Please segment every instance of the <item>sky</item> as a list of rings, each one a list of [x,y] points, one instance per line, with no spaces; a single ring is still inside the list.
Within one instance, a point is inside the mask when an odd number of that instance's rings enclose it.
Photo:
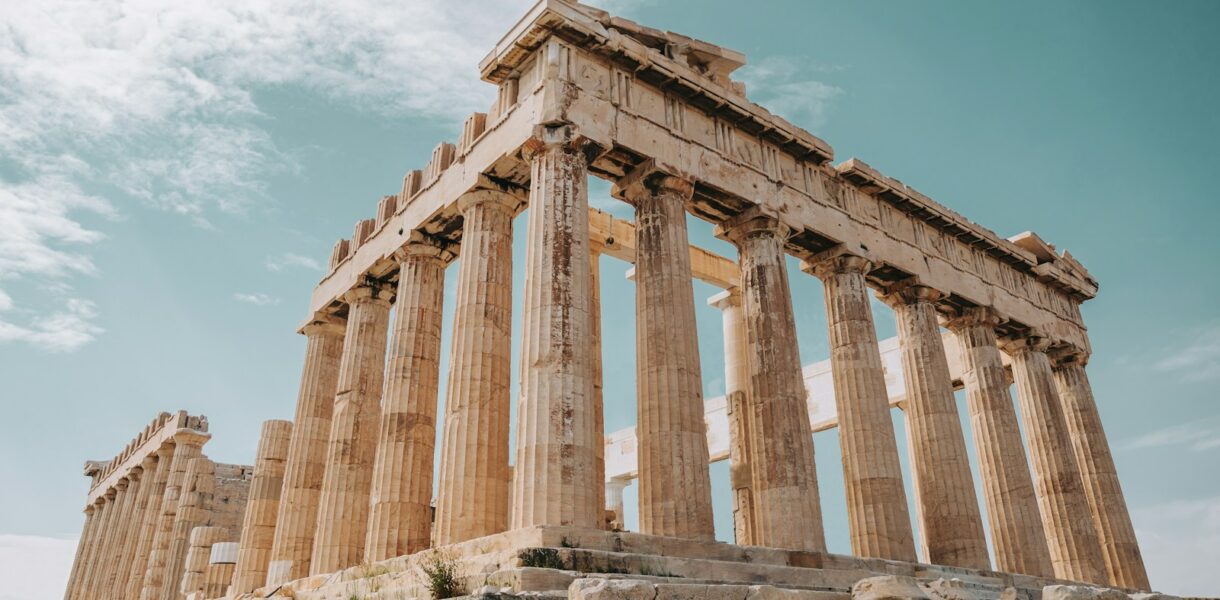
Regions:
[[[261,421],[293,415],[304,347],[296,330],[335,241],[373,213],[379,197],[399,190],[403,173],[423,166],[437,142],[457,139],[465,115],[490,107],[495,90],[478,79],[477,62],[529,6],[524,0],[330,2],[299,0],[11,0],[0,13],[0,402],[0,482],[0,600],[60,598],[83,517],[85,459],[109,459],[160,410],[207,414],[214,437],[205,450],[215,461],[252,464]],[[1160,591],[1220,596],[1213,570],[1220,558],[1220,333],[1217,221],[1220,205],[1209,183],[1220,162],[1220,69],[1220,3],[1179,1],[1170,6],[1123,0],[1025,3],[776,1],[743,5],[729,0],[613,0],[602,4],[617,14],[745,52],[750,63],[734,75],[748,84],[749,97],[831,143],[839,161],[855,156],[1005,237],[1029,230],[1077,257],[1101,283],[1100,295],[1082,308],[1095,350],[1089,371],[1152,582]],[[606,430],[634,424],[634,293],[623,262],[602,258]],[[849,552],[838,440],[832,431],[814,435],[828,545],[833,552]],[[821,285],[789,263],[801,356],[805,364],[828,358]],[[718,291],[695,282],[698,332],[706,396],[723,394],[721,317],[703,301]],[[732,540],[726,463],[712,465],[718,538]],[[710,224],[689,218],[692,242],[734,258],[734,248],[712,237]],[[608,197],[608,184],[594,181],[590,203],[630,219],[631,208]],[[458,263],[448,270],[443,356],[447,357]],[[874,304],[879,338],[895,335],[892,310]],[[522,266],[525,218],[517,218],[515,251]],[[517,267],[515,342],[519,339],[521,270]],[[633,485],[627,489],[628,526],[635,524]]]

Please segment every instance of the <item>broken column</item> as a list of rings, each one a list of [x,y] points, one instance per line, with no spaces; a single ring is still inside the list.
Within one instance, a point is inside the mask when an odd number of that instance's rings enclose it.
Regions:
[[[217,527],[201,526],[193,529],[190,535],[189,546],[184,565],[183,573],[179,588],[180,594],[189,598],[192,593],[205,594],[206,578],[211,551],[214,544],[225,539],[229,532],[225,528]]]
[[[284,471],[293,424],[289,421],[277,420],[267,420],[262,425],[253,476],[240,533],[239,550],[231,592],[237,594],[249,592],[265,584],[275,526],[280,505]]]
[[[754,458],[751,443],[752,422],[748,394],[749,381],[748,348],[740,291],[735,287],[711,297],[707,303],[721,310],[722,314],[725,363],[725,402],[729,427],[730,481],[733,497],[734,540],[737,545],[758,545],[755,536],[755,508],[753,494],[752,470]]]

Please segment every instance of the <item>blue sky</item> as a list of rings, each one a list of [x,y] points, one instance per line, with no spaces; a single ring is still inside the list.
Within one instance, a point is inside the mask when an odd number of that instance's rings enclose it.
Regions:
[[[456,139],[465,114],[489,107],[495,90],[478,80],[476,63],[529,5],[517,0],[477,0],[461,7],[423,1],[330,3],[278,0],[125,3],[18,0],[5,6],[0,37],[0,403],[0,478],[11,492],[0,497],[0,577],[17,585],[0,600],[57,597],[62,586],[40,586],[37,577],[62,578],[80,525],[86,481],[79,473],[82,460],[109,458],[158,411],[182,408],[209,415],[215,437],[206,450],[218,461],[251,463],[261,420],[292,417],[304,345],[294,332],[334,241],[372,214],[379,196],[397,191],[404,171],[423,166],[436,142]],[[1218,3],[1184,1],[1166,5],[1122,1],[1061,3],[821,2],[646,1],[609,2],[618,14],[742,51],[751,62],[737,76],[748,83],[750,97],[830,142],[839,160],[855,156],[1004,236],[1030,230],[1078,257],[1101,283],[1101,294],[1082,308],[1096,350],[1089,369],[1153,583],[1169,593],[1220,595],[1209,568],[1220,560],[1220,331],[1215,224],[1220,206],[1210,183],[1220,159]],[[633,290],[622,263],[603,258],[607,429],[616,430],[634,423]],[[835,552],[849,549],[837,441],[830,431],[814,436],[829,545]],[[827,358],[820,283],[794,269],[791,276],[803,362]],[[707,396],[722,393],[720,315],[702,301],[717,291],[696,283],[700,344]],[[725,464],[713,466],[719,535],[730,538]],[[711,226],[691,218],[692,241],[733,257],[733,248],[711,237]],[[630,217],[599,181],[591,187],[593,204]],[[878,336],[894,335],[893,312],[877,304]],[[457,274],[451,267],[447,290],[445,353]],[[517,220],[519,253],[525,225]]]

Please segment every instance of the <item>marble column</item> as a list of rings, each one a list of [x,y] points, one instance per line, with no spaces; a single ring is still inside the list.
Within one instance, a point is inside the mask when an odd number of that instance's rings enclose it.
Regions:
[[[370,503],[371,482],[377,443],[379,420],[379,402],[383,383],[391,292],[382,283],[367,282],[353,289],[343,296],[349,307],[345,342],[340,364],[332,425],[326,457],[326,468],[319,500],[317,530],[310,567],[311,574],[329,573],[358,564],[363,560]]]
[[[115,495],[111,500],[110,515],[108,519],[108,525],[105,537],[101,540],[102,550],[95,559],[97,570],[91,582],[90,587],[91,594],[100,598],[106,597],[109,593],[111,578],[118,567],[118,548],[123,531],[127,526],[126,516],[131,500],[131,496],[128,492],[131,482],[130,477],[122,477],[115,484]]]
[[[264,585],[266,580],[271,548],[280,502],[289,443],[293,427],[292,422],[281,420],[267,420],[262,425],[250,489],[240,533],[238,561],[236,565],[232,592],[236,594],[249,592]]]
[[[725,368],[725,393],[730,441],[730,481],[733,497],[734,542],[739,545],[757,545],[752,471],[754,462],[752,446],[752,421],[748,398],[749,378],[748,347],[741,295],[738,288],[731,288],[709,299],[708,303],[721,310],[724,342]]]
[[[166,587],[166,582],[171,579],[167,570],[174,531],[174,524],[179,505],[188,466],[191,461],[202,456],[202,446],[210,438],[209,434],[185,429],[175,433],[172,455],[168,463],[168,473],[162,499],[160,513],[150,548],[146,571],[139,600],[160,600],[165,592],[175,588]]]
[[[636,309],[637,431],[639,466],[639,514],[641,534],[711,540],[714,536],[706,429],[685,207],[694,189],[690,181],[661,174],[633,175],[619,182],[615,192],[636,207]]]
[[[1010,390],[1010,381],[1003,364],[994,329],[1002,322],[995,311],[986,307],[971,307],[945,323],[956,336],[961,350],[962,378],[967,394],[967,401],[997,570],[1043,577],[1054,577],[1049,554]]]
[[[838,253],[803,265],[823,282],[828,325],[833,378],[853,555],[913,562],[917,560],[884,375],[865,276],[872,266],[866,258]]]
[[[219,598],[224,595],[232,580],[235,569],[239,547],[239,543],[228,541],[217,541],[212,546],[212,550],[204,581],[204,598]]]
[[[203,457],[196,457],[189,462],[183,481],[173,525],[173,530],[165,567],[165,579],[162,589],[161,600],[177,600],[186,556],[189,549],[191,531],[198,527],[206,524],[211,514],[211,508],[215,487],[215,465],[210,459]]]
[[[916,481],[925,561],[933,564],[985,570],[990,568],[988,549],[947,359],[940,331],[935,303],[944,296],[938,291],[922,285],[900,283],[883,298],[895,309],[903,370],[906,399],[905,416],[908,427],[912,474]]]
[[[749,370],[747,391],[753,459],[752,480],[755,522],[754,543],[763,546],[789,549],[825,551],[825,539],[821,514],[811,429],[786,266],[784,244],[788,229],[775,218],[750,211],[717,227],[717,235],[734,243],[739,252],[742,279],[740,286],[746,334],[746,364]]]
[[[132,508],[128,520],[128,530],[124,539],[114,583],[111,587],[111,595],[116,598],[124,598],[131,576],[131,565],[145,534],[144,525],[152,498],[152,492],[155,486],[158,457],[156,453],[150,453],[141,461],[138,495],[134,498]]]
[[[591,238],[589,255],[590,269],[590,316],[592,336],[592,351],[590,355],[593,374],[593,409],[595,420],[596,453],[594,464],[598,481],[605,481],[605,460],[603,372],[601,333],[600,268],[600,258],[603,248],[602,243],[595,243]],[[606,486],[600,486],[597,498],[598,506],[607,507]],[[606,517],[604,512],[599,514],[599,527],[612,531],[613,525]],[[621,513],[616,513],[621,524],[622,517]]]
[[[399,264],[399,279],[378,447],[376,455],[366,556],[370,562],[427,550],[431,541],[433,474],[445,268],[453,256],[438,239],[417,236],[395,254]]]
[[[512,227],[519,200],[502,192],[483,190],[465,194],[457,203],[463,215],[460,264],[444,420],[436,517],[436,544],[446,545],[505,531],[508,519],[508,488],[512,305]]]
[[[118,491],[114,488],[110,488],[101,496],[98,508],[98,516],[99,522],[97,535],[90,552],[90,561],[82,583],[80,598],[88,600],[98,597],[98,581],[104,572],[106,559],[111,549],[107,544],[108,537],[112,533],[117,511],[115,499]]]
[[[101,587],[102,594],[107,597],[118,598],[120,593],[118,586],[125,577],[127,564],[126,560],[127,545],[132,541],[138,528],[134,516],[143,486],[144,470],[143,465],[136,465],[128,473],[128,483],[121,511],[118,516],[119,525],[111,542],[111,559],[108,564],[106,575]]]
[[[1087,358],[1081,354],[1067,354],[1058,361],[1053,370],[1070,439],[1104,560],[1109,584],[1118,587],[1149,591],[1150,586],[1111,453],[1094,397],[1085,369]]]
[[[161,517],[166,486],[170,471],[175,444],[171,441],[161,445],[155,452],[156,465],[151,475],[145,475],[148,498],[147,506],[141,521],[135,524],[139,527],[138,539],[130,563],[122,597],[133,600],[137,600],[140,596],[148,566],[152,546]]]
[[[1058,578],[1089,583],[1106,583],[1103,559],[1084,491],[1084,487],[1074,458],[1062,406],[1056,392],[1050,361],[1046,353],[1049,343],[1043,338],[1032,335],[1004,341],[1003,348],[1011,356],[1026,441],[1033,468],[1035,488],[1054,572]]]
[[[272,547],[269,558],[267,585],[277,585],[308,576],[317,522],[317,509],[325,469],[326,453],[332,420],[340,360],[344,343],[345,323],[342,319],[320,315],[300,330],[307,338],[305,358],[286,463],[280,507],[277,516]]]
[[[66,587],[64,596],[65,600],[73,599],[79,587],[79,581],[87,559],[87,550],[96,531],[96,523],[95,519],[96,509],[92,503],[84,508],[85,520],[78,542],[73,564]]]
[[[587,164],[581,141],[573,139],[569,127],[542,127],[525,148],[531,165],[521,365],[521,379],[511,526],[558,525],[597,528],[605,509],[598,502],[603,481],[597,481],[598,436],[593,374],[588,230]]]
[[[180,594],[188,597],[193,593],[205,593],[206,576],[212,547],[216,542],[223,541],[229,533],[225,528],[217,527],[201,526],[193,529],[190,535],[189,546],[184,565],[183,573],[179,589]]]

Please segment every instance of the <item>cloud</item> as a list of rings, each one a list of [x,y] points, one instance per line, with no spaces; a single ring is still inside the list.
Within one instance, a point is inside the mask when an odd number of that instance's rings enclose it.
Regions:
[[[1133,509],[1132,517],[1150,579],[1155,589],[1168,593],[1183,596],[1208,597],[1220,596],[1220,585],[1214,574],[1216,564],[1220,562],[1220,497],[1184,500]]]
[[[94,303],[88,300],[76,298],[65,299],[63,306],[50,313],[39,313],[27,319],[25,325],[8,320],[0,320],[0,343],[15,341],[25,342],[44,350],[54,352],[70,352],[94,340],[105,330],[94,322],[98,316]],[[0,308],[7,303],[7,311],[12,309],[12,300],[0,290]]]
[[[1204,451],[1220,447],[1220,428],[1196,421],[1188,423],[1166,427],[1148,432],[1121,445],[1125,449],[1132,449],[1174,446],[1187,446],[1196,451]]]
[[[77,540],[25,535],[0,534],[0,581],[4,582],[0,589],[0,600],[61,600],[74,558]]]
[[[764,106],[769,110],[804,128],[815,128],[825,124],[831,102],[844,92],[841,88],[814,78],[813,73],[823,74],[842,70],[842,67],[824,66],[802,57],[770,56],[746,65],[736,72],[733,76],[747,85],[747,93],[751,100]]]
[[[1153,363],[1153,368],[1159,371],[1178,374],[1183,380],[1195,382],[1220,378],[1220,325],[1213,324],[1193,331],[1192,339],[1166,350],[1164,355]]]
[[[293,253],[284,253],[277,256],[269,256],[266,260],[266,268],[271,271],[278,272],[288,267],[297,267],[315,271],[322,271],[322,266],[320,261],[310,257]]]
[[[233,298],[240,302],[252,304],[258,306],[276,305],[280,303],[280,299],[263,293],[239,293],[233,293]]]

